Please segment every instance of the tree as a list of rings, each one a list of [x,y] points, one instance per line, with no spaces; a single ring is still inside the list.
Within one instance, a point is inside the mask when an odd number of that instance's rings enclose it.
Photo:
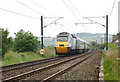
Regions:
[[[91,41],[91,49],[104,49],[105,45],[106,44],[98,44],[94,41]]]
[[[91,49],[100,49],[98,47],[98,43],[97,45],[96,41],[91,41],[90,45],[91,43]]]
[[[8,32],[7,28],[5,31],[4,29],[0,28],[0,32],[2,32],[0,33],[1,35],[0,38],[2,40],[2,49],[0,48],[0,51],[2,51],[2,58],[4,58],[4,55],[9,49],[10,48],[11,42],[12,41],[12,37],[10,37],[8,38],[8,34],[10,33]],[[1,33],[2,33],[2,34]]]
[[[19,32],[15,33],[16,36],[14,40],[14,50],[20,52],[27,52],[32,51],[32,52],[37,50],[39,45],[40,45],[40,41],[38,41],[38,37],[33,36],[33,34],[32,33],[28,31],[29,32],[25,32],[21,29]]]

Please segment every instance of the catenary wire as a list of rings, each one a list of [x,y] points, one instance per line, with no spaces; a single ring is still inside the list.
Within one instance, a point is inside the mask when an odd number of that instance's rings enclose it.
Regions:
[[[61,19],[61,17],[59,17],[59,18],[52,22],[44,26],[44,28],[53,23]]]
[[[71,9],[66,3],[64,0],[62,0],[65,5],[71,12],[76,18],[80,21],[79,19]]]
[[[19,0],[16,0],[17,2],[30,9],[34,11],[39,14],[43,14],[39,12],[34,9],[23,3],[18,1]],[[53,20],[53,22],[54,22],[54,21]]]
[[[58,32],[61,32],[55,29],[49,25],[50,28]],[[47,25],[47,23],[45,21],[44,23]]]
[[[115,5],[116,0],[114,0],[114,1],[111,11],[109,15],[109,20],[111,16]]]
[[[71,9],[65,2],[66,1],[62,0],[65,5],[71,12],[77,19],[81,22],[79,19]],[[82,24],[82,25],[87,31],[87,28]],[[72,6],[74,5],[70,2]],[[75,9],[75,6],[74,7]],[[76,10],[77,10],[77,9],[76,8]],[[80,13],[79,12],[79,14],[80,14]]]
[[[33,0],[29,0],[32,1],[37,6],[40,8],[42,7],[43,8],[41,5],[35,2]],[[48,9],[44,8],[47,11],[54,15],[53,16],[55,15],[56,16],[56,15],[58,16],[57,14],[54,13],[54,12],[49,11]],[[58,17],[51,17],[51,18],[58,18]],[[61,25],[61,26],[66,27],[64,25]],[[44,26],[48,26],[48,24]],[[47,18],[47,17],[44,17],[44,18]],[[50,23],[51,24],[54,22]],[[68,30],[70,31],[69,29],[67,29]],[[59,16],[59,17],[61,17]],[[60,24],[59,24],[60,25]],[[65,29],[66,29],[66,28]]]
[[[97,24],[104,26],[104,25],[92,20],[87,18],[88,17],[83,17],[86,19]],[[74,8],[79,14],[79,15],[84,16],[80,14],[80,13],[70,0],[69,1]]]
[[[18,1],[19,0],[16,0],[17,2],[30,9],[39,14],[43,16],[43,14],[36,10],[23,3]],[[55,29],[53,30],[56,30],[56,31],[61,32],[59,31]],[[53,22],[54,22],[54,21],[53,20]],[[45,22],[44,21],[44,23],[45,23]],[[52,27],[51,28],[53,29]]]
[[[32,0],[29,0],[32,2],[37,6],[40,8],[42,8],[52,14],[54,15],[52,16],[56,15],[54,16],[58,16],[56,18],[61,17],[59,15],[49,10],[48,9],[43,7],[39,4]],[[66,28],[68,27],[64,28],[70,31],[70,28]],[[71,27],[72,27],[69,23],[68,25]],[[65,20],[64,18],[65,22],[67,21]],[[64,24],[63,26],[65,27]],[[45,16],[44,18],[46,18]],[[54,18],[56,17],[54,17],[52,17]],[[72,31],[73,31],[73,30],[72,29]]]
[[[31,2],[37,6],[37,7],[42,8],[47,11],[51,13],[52,14],[54,15],[52,16],[56,15],[57,15],[57,14],[53,12],[42,6],[33,0],[30,0]]]
[[[23,3],[17,0],[15,1],[17,2],[28,8],[41,15],[42,16],[44,15],[40,12],[34,9]]]
[[[1,8],[0,9],[1,10],[12,13],[18,15],[20,15],[26,17],[37,19],[41,19],[40,18],[29,16],[25,15],[12,11]]]

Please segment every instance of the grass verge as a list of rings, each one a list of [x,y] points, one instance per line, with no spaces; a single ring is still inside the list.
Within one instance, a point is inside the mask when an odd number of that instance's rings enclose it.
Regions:
[[[55,52],[54,48],[45,48],[45,52],[46,51],[44,56],[42,57],[39,53],[39,51],[37,51],[37,53],[30,52],[16,53],[18,52],[9,51],[6,53],[2,62],[0,62],[0,66],[12,64],[21,63],[30,61],[37,60],[45,58],[55,57],[56,55],[55,56]]]
[[[104,72],[103,70],[104,76],[104,80],[118,80],[118,59],[117,61],[118,55],[118,49],[115,44],[113,45],[114,44],[109,44],[110,50],[109,50],[105,52],[104,52],[103,56],[104,62]]]

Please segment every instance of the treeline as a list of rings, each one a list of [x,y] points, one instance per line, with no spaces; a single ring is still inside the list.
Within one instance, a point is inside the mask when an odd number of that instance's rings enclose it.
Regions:
[[[91,41],[90,46],[91,44],[91,49],[96,49],[97,50],[102,49],[100,50],[104,49],[106,44],[105,43],[101,44],[96,43],[96,41]]]
[[[27,31],[29,32],[25,32],[25,31],[21,29],[19,32],[15,33],[13,34],[15,34],[15,38],[13,39],[12,37],[8,37],[9,33],[7,29],[0,28],[0,32],[1,36],[0,34],[1,39],[0,37],[2,44],[2,48],[1,46],[0,51],[2,51],[1,55],[2,53],[2,58],[4,58],[5,53],[9,50],[13,51],[17,51],[18,53],[21,52],[36,52],[37,51],[40,44],[40,40],[39,42],[38,37],[34,36],[31,32]]]

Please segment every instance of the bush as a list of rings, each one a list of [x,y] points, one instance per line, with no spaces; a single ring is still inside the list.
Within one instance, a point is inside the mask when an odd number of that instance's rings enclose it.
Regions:
[[[4,58],[4,55],[10,48],[12,40],[12,37],[9,37],[8,39],[8,35],[9,33],[7,29],[5,30],[1,28],[0,27],[0,32],[2,32],[2,36],[0,38],[2,42],[2,50],[0,47],[0,51],[2,51],[2,58]]]
[[[25,32],[21,29],[19,32],[15,33],[16,36],[14,40],[14,50],[20,52],[27,52],[31,51],[32,52],[37,50],[39,45],[40,45],[40,41],[38,41],[38,37],[33,36],[33,34],[32,33],[28,31],[29,32]]]

